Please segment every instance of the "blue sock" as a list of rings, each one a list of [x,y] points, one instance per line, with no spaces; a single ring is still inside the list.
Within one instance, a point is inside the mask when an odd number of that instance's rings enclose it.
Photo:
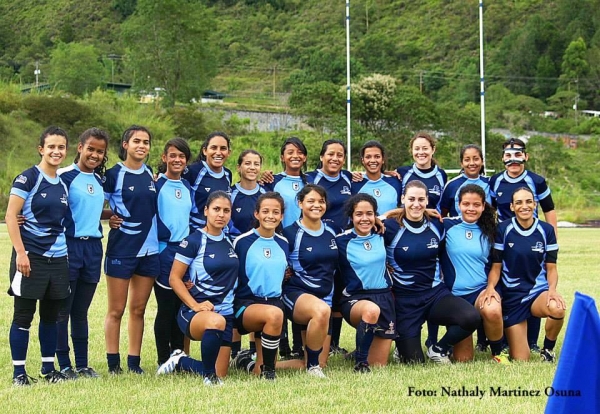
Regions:
[[[71,310],[71,336],[75,358],[75,366],[78,368],[83,368],[88,366],[88,342],[89,334],[88,311],[94,296],[97,287],[97,283],[90,283],[78,281],[76,293],[76,297],[74,298]]]
[[[54,359],[56,351],[57,337],[57,330],[56,321],[52,322],[47,322],[40,320],[39,327],[39,338],[42,361],[42,373],[46,374],[55,370]]]
[[[310,367],[319,365],[319,356],[322,351],[322,348],[321,348],[317,350],[313,350],[306,346],[305,349],[306,349],[307,357],[307,368],[311,368]]]
[[[534,316],[530,316],[527,320],[527,338],[530,349],[537,345],[541,326],[541,319]]]
[[[204,369],[203,362],[199,361],[187,356],[180,358],[178,363],[176,366],[176,370],[179,371],[187,372],[191,373],[200,374],[200,375],[204,373]]]
[[[116,369],[114,368],[120,367],[120,354],[118,353],[108,353],[106,354],[107,358],[107,361],[109,370],[112,369]]]
[[[60,369],[72,366],[71,361],[69,356],[70,348],[69,350],[68,331],[68,319],[57,321],[57,338],[56,355]]]
[[[356,348],[355,359],[356,363],[365,362],[367,361],[368,355],[369,350],[374,338],[374,333],[377,326],[376,324],[370,324],[362,320],[361,321],[356,330]]]
[[[13,374],[13,378],[15,378],[19,375],[26,373],[25,368],[25,363],[27,354],[29,338],[29,329],[19,327],[19,326],[12,322],[9,335],[9,339],[14,370]]]
[[[132,371],[136,371],[140,368],[141,356],[129,355],[127,357],[127,365],[129,370]]]
[[[215,366],[222,342],[223,331],[215,329],[206,329],[201,341],[201,350],[202,360],[204,367],[204,376],[215,373]]]

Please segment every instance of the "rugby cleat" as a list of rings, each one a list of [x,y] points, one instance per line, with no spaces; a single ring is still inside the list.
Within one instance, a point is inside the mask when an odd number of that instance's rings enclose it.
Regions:
[[[182,350],[176,349],[171,354],[168,360],[161,365],[157,370],[157,375],[162,375],[171,373],[175,371],[178,363],[180,359],[187,355]]]

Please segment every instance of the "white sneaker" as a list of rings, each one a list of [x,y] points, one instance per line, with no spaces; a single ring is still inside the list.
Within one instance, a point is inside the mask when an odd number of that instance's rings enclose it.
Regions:
[[[168,360],[159,367],[157,371],[157,375],[161,375],[168,374],[174,372],[177,364],[182,357],[187,356],[182,350],[177,349],[173,351]]]
[[[428,348],[427,352],[427,356],[434,362],[438,364],[451,364],[450,358],[444,353],[440,352],[437,351],[433,349],[434,345],[432,345]]]
[[[204,385],[209,386],[220,386],[224,385],[224,384],[221,378],[217,377],[218,376],[214,373],[204,377],[203,381]]]
[[[307,373],[309,376],[313,376],[319,378],[327,378],[322,369],[319,365],[315,365],[317,366],[312,366],[307,369]]]
[[[401,363],[401,359],[399,353],[399,351],[396,347],[393,352],[392,357],[393,361],[397,363]]]

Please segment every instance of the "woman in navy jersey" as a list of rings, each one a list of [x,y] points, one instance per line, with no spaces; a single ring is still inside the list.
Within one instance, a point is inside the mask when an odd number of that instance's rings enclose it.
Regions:
[[[443,224],[430,218],[425,210],[427,206],[427,187],[420,181],[414,180],[407,183],[402,199],[404,207],[398,216],[390,217],[384,221],[386,230],[384,236],[387,249],[387,260],[393,269],[393,290],[395,298],[396,328],[398,335],[396,343],[400,360],[404,362],[424,362],[424,355],[420,344],[421,328],[424,322],[447,327],[447,332],[440,340],[428,346],[427,356],[436,363],[451,363],[448,356],[450,348],[469,336],[477,327],[481,320],[478,311],[464,299],[453,296],[441,278],[439,259],[440,245],[445,236]]]
[[[256,203],[260,195],[266,192],[258,182],[258,178],[260,174],[263,159],[259,152],[251,149],[243,151],[238,158],[237,163],[237,169],[240,176],[240,181],[231,187],[232,213],[232,217],[233,227],[241,233],[245,233],[252,228],[252,223],[254,220],[254,214]]]
[[[206,138],[201,147],[200,153],[195,162],[187,167],[182,176],[190,183],[192,190],[195,204],[190,217],[190,224],[193,229],[203,228],[206,223],[204,215],[204,207],[210,193],[218,190],[229,192],[231,186],[232,176],[231,171],[224,166],[226,161],[231,153],[231,147],[230,138],[223,132],[213,132]]]
[[[283,298],[288,318],[302,326],[305,333],[306,368],[309,375],[324,378],[323,368],[326,364],[329,351],[330,335],[329,328],[334,272],[338,265],[338,255],[334,231],[321,220],[327,210],[327,193],[322,187],[308,183],[298,194],[298,204],[302,213],[300,219],[284,229],[283,234],[290,244],[290,262],[293,269],[293,275],[284,286],[284,294]],[[297,361],[287,361],[293,363]]]
[[[177,324],[177,314],[181,305],[181,301],[173,291],[169,283],[169,277],[176,250],[181,241],[189,235],[189,218],[193,203],[190,185],[187,181],[181,177],[191,156],[191,151],[187,142],[182,138],[173,138],[166,143],[161,158],[162,164],[159,168],[159,175],[156,181],[158,216],[158,236],[160,256],[160,273],[154,285],[154,291],[158,309],[154,324],[154,330],[158,361],[159,366],[166,362],[173,353],[184,348],[184,336]]]
[[[469,144],[462,147],[460,153],[461,173],[456,177],[448,182],[444,188],[440,204],[441,213],[442,217],[450,216],[451,217],[460,217],[459,199],[458,195],[460,190],[465,186],[471,184],[475,184],[480,186],[484,190],[486,202],[491,203],[489,187],[489,178],[484,176],[485,170],[483,153],[479,146],[473,144]]]
[[[566,305],[564,300],[556,290],[558,280],[557,263],[558,246],[553,226],[536,218],[534,213],[537,206],[534,195],[529,187],[520,187],[513,194],[510,208],[516,216],[500,223],[496,233],[492,268],[489,274],[488,285],[482,297],[484,305],[494,300],[494,288],[501,279],[504,328],[510,349],[511,358],[518,360],[529,360],[530,351],[527,339],[527,321],[529,317],[546,318],[544,347],[540,352],[541,360],[551,362],[555,361],[554,347],[564,321]]]
[[[486,201],[486,194],[483,188],[476,184],[465,184],[458,193],[459,206],[461,217],[447,218],[443,221],[446,234],[441,261],[445,284],[451,289],[453,295],[463,298],[474,306],[479,311],[483,321],[484,332],[478,333],[480,341],[487,336],[491,349],[493,361],[502,364],[509,364],[508,355],[502,352],[503,324],[502,318],[501,295],[495,291],[484,306],[483,298],[488,282],[488,275],[491,264],[491,251],[494,241],[496,229],[495,211]],[[473,339],[469,337],[454,346],[453,353],[453,359],[460,361],[466,361],[474,359]]]
[[[67,133],[60,128],[52,126],[43,131],[39,141],[38,152],[41,158],[40,163],[24,171],[14,179],[11,190],[5,218],[8,232],[13,248],[10,263],[10,287],[8,292],[14,299],[13,317],[9,337],[13,367],[13,386],[26,386],[37,381],[26,374],[25,365],[29,341],[29,331],[39,300],[39,338],[42,362],[40,377],[45,381],[52,383],[64,381],[67,377],[55,369],[54,360],[57,342],[57,331],[56,324],[61,303],[69,296],[69,271],[63,221],[68,211],[68,189],[57,174],[59,166],[66,156],[68,141]],[[18,215],[23,215],[25,222],[19,227]]]
[[[283,279],[286,271],[289,248],[287,240],[276,232],[281,223],[284,212],[284,200],[278,193],[269,192],[260,196],[255,206],[254,215],[257,227],[241,235],[235,240],[234,247],[240,261],[239,283],[236,289],[234,307],[237,328],[242,334],[256,332],[257,354],[253,372],[270,381],[276,379],[275,366],[284,316],[284,306],[281,299]],[[251,361],[247,361],[246,366],[239,367],[249,370]]]
[[[392,339],[396,337],[395,324],[394,300],[391,290],[392,281],[386,267],[386,252],[383,237],[376,233],[377,202],[373,196],[361,193],[351,197],[346,204],[345,212],[352,222],[352,228],[336,238],[339,256],[339,270],[344,283],[344,289],[342,295],[342,312],[346,321],[356,328],[355,372],[370,372],[370,365],[386,366],[390,350]]]
[[[402,192],[402,183],[396,177],[384,174],[386,161],[385,150],[382,144],[377,141],[369,141],[360,148],[361,162],[365,169],[365,173],[355,173],[352,179],[356,179],[352,186],[352,194],[363,193],[368,194],[374,197],[377,201],[380,214],[384,214],[389,211],[397,208],[400,204]]]
[[[70,285],[71,293],[61,308],[57,322],[58,336],[56,354],[61,370],[68,378],[85,377],[97,378],[98,374],[88,365],[88,340],[89,336],[88,311],[100,279],[103,255],[101,218],[109,218],[111,213],[103,214],[104,198],[102,183],[108,158],[106,153],[109,145],[109,137],[106,132],[97,128],[92,128],[83,132],[79,138],[78,152],[73,164],[68,167],[59,169],[58,173],[69,190],[69,210],[64,222],[69,261]],[[69,319],[71,326],[71,335],[75,360],[75,370],[69,356],[69,338],[68,331]]]
[[[118,157],[122,160],[106,172],[104,183],[105,197],[114,213],[119,217],[120,225],[109,232],[104,269],[107,281],[108,311],[105,320],[105,336],[109,374],[122,374],[119,350],[121,320],[127,303],[129,303],[128,338],[129,342],[127,364],[129,372],[141,374],[140,358],[144,324],[145,309],[156,278],[160,271],[158,238],[157,233],[157,201],[156,188],[151,169],[144,163],[149,153],[152,138],[149,130],[141,126],[133,125],[123,133]]]
[[[214,191],[209,195],[203,212],[207,222],[203,228],[195,231],[182,241],[177,250],[170,276],[170,285],[181,300],[182,304],[178,314],[178,323],[181,330],[192,340],[201,341],[201,349],[202,361],[195,360],[182,353],[172,355],[170,359],[159,368],[158,374],[180,371],[192,372],[204,375],[204,385],[222,385],[222,379],[227,373],[231,348],[232,333],[234,321],[233,303],[234,289],[238,277],[239,261],[231,242],[223,230],[227,225],[231,217],[231,202],[227,193],[223,191]],[[188,272],[192,285],[191,290],[182,282]]]

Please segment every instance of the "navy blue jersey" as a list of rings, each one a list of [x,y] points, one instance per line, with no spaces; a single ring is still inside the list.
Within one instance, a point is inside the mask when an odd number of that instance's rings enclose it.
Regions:
[[[104,204],[104,195],[101,178],[96,174],[92,172],[88,173],[82,172],[76,164],[72,164],[71,166],[59,169],[58,173],[68,189],[69,209],[63,223],[65,227],[65,233],[67,237],[77,237],[102,238],[102,227],[100,223],[101,216]]]
[[[293,275],[285,285],[294,288],[299,289],[323,299],[332,294],[334,273],[338,266],[338,254],[334,231],[323,223],[319,231],[312,231],[302,226],[299,220],[284,229],[283,234],[289,243],[290,253],[289,260],[293,270]]]
[[[525,170],[521,175],[515,178],[510,177],[506,171],[505,172],[496,174],[490,178],[490,194],[494,205],[497,209],[499,221],[502,221],[515,216],[510,209],[510,205],[512,201],[512,195],[517,188],[524,187],[530,188],[534,195],[534,199],[537,204],[541,200],[551,197],[551,192],[546,182],[545,178],[530,171]],[[534,213],[537,218],[537,208]]]
[[[106,255],[112,258],[140,257],[158,253],[157,218],[157,194],[152,172],[145,164],[139,170],[131,170],[122,163],[118,163],[107,171],[103,183],[105,198],[108,202],[113,212],[124,221],[118,229],[110,229],[109,234]]]
[[[199,303],[209,300],[213,304],[217,313],[224,315],[233,315],[233,308],[234,288],[237,281],[239,265],[238,257],[229,238],[223,233],[217,237],[200,230],[196,230],[180,243],[175,256],[176,260],[189,266],[188,271],[190,280],[194,285],[189,291],[192,297]]]
[[[414,164],[411,166],[398,167],[397,171],[401,176],[403,188],[405,188],[408,182],[415,180],[423,182],[428,189],[428,203],[427,208],[440,210],[439,204],[443,190],[447,181],[447,175],[444,170],[436,166],[426,171],[421,170]]]
[[[386,267],[386,250],[383,238],[380,234],[371,234],[367,236],[360,236],[352,229],[337,236],[336,243],[338,247],[339,263],[339,269],[345,288],[343,294],[347,296],[367,291],[389,289],[392,283]]]
[[[404,221],[404,226],[400,226],[396,219],[385,219],[384,224],[386,229],[384,236],[387,253],[387,261],[393,268],[393,290],[402,293],[418,292],[432,289],[442,282],[440,269],[439,258],[440,243],[444,237],[444,231],[443,224],[436,220],[430,221],[425,219],[423,224],[418,228],[413,228]]]
[[[335,177],[331,177],[325,174],[320,170],[316,170],[306,174],[307,182],[321,186],[326,190],[327,196],[327,209],[323,217],[323,221],[337,233],[340,233],[347,228],[348,220],[344,212],[344,205],[351,195],[351,174],[347,171],[343,170]]]
[[[476,223],[467,223],[458,218],[451,219],[447,218],[443,221],[446,234],[442,250],[441,261],[444,281],[455,296],[461,296],[471,294],[479,291],[487,286],[488,275],[491,265],[491,244],[482,234],[481,230]]]
[[[221,190],[229,193],[231,185],[232,177],[231,171],[223,166],[221,173],[213,172],[204,160],[200,162],[192,164],[187,167],[182,177],[186,179],[191,185],[195,205],[193,206],[190,218],[190,224],[194,229],[198,229],[204,227],[206,223],[206,218],[204,214],[204,210],[209,194],[214,191]]]
[[[283,237],[277,234],[270,238],[261,237],[255,229],[253,229],[239,236],[234,243],[234,248],[240,260],[239,281],[235,296],[241,298],[250,298],[254,297],[269,298],[281,298],[283,280],[288,263],[289,247],[287,240]]]
[[[161,252],[166,246],[168,242],[179,242],[189,235],[189,218],[193,205],[193,199],[189,182],[185,179],[175,180],[170,180],[165,174],[160,174],[156,182],[158,214],[158,232],[159,248]]]
[[[296,197],[299,191],[305,186],[301,176],[290,176],[283,172],[275,175],[273,183],[265,184],[265,189],[268,191],[274,191],[280,193],[280,194],[284,200],[285,213],[282,222],[282,226],[285,227],[289,226],[300,218],[301,212]]]
[[[62,257],[67,255],[67,248],[63,222],[68,210],[68,189],[58,176],[53,178],[45,175],[37,165],[26,170],[14,179],[10,193],[25,200],[21,213],[25,216],[25,223],[19,227],[21,237],[26,251],[49,257]]]
[[[377,180],[371,180],[367,178],[366,174],[363,174],[363,181],[353,183],[352,188],[352,193],[354,194],[363,193],[371,195],[376,199],[378,206],[378,214],[383,214],[398,207],[401,203],[402,189],[402,183],[398,178],[381,174],[383,175]]]
[[[261,194],[267,193],[264,188],[257,184],[254,190],[247,190],[241,187],[240,183],[236,183],[231,189],[232,214],[231,217],[233,225],[238,231],[243,233],[248,231],[252,228],[252,224],[254,219],[254,213],[257,201]]]
[[[440,209],[448,209],[450,217],[461,217],[461,212],[459,206],[459,191],[465,186],[469,184],[474,184],[480,186],[485,191],[486,197],[485,201],[491,204],[489,181],[489,177],[480,176],[474,179],[468,177],[463,173],[448,182],[444,188],[440,202]]]
[[[533,226],[524,231],[518,224],[515,218],[501,222],[498,227],[495,240],[494,250],[501,252],[502,262],[502,274],[501,278],[503,297],[503,307],[509,309],[536,296],[540,292],[548,289],[548,283],[546,277],[545,260],[547,252],[559,250],[553,226],[535,218]]]

